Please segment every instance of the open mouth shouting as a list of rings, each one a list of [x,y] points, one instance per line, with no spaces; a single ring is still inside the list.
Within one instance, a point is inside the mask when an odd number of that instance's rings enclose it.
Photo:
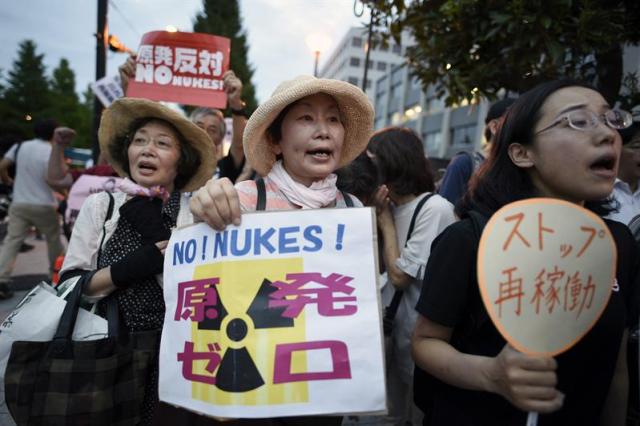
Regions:
[[[596,160],[591,163],[589,167],[592,172],[598,176],[604,178],[611,179],[615,178],[616,174],[617,159],[615,154],[611,153],[606,153],[596,158]]]
[[[137,167],[139,171],[139,173],[146,176],[151,175],[157,170],[157,167],[153,162],[149,161],[143,160],[139,162],[138,161]]]
[[[316,149],[307,151],[307,155],[311,156],[314,160],[322,162],[327,161],[333,156],[333,151],[327,148],[320,148]]]

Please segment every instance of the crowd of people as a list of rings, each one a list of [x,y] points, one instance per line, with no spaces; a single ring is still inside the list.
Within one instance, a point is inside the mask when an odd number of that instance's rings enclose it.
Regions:
[[[115,300],[127,331],[161,330],[165,313],[162,289],[163,257],[173,228],[202,220],[218,231],[240,223],[245,212],[371,206],[377,211],[381,298],[392,310],[386,368],[389,415],[379,418],[379,424],[412,425],[525,425],[528,411],[539,412],[539,425],[624,425],[629,413],[637,412],[637,353],[628,342],[637,329],[640,263],[638,245],[627,226],[640,211],[640,127],[628,112],[612,107],[595,88],[573,80],[546,81],[516,98],[506,98],[493,104],[486,119],[486,150],[482,153],[460,153],[453,158],[438,188],[420,137],[408,128],[394,127],[373,132],[374,109],[364,92],[347,82],[303,76],[283,82],[249,117],[241,100],[242,83],[230,70],[224,77],[233,126],[233,137],[227,156],[221,148],[226,125],[221,110],[197,108],[187,117],[161,104],[143,99],[121,98],[104,112],[99,131],[101,158],[98,169],[84,172],[119,176],[131,183],[118,193],[102,192],[88,196],[75,222],[61,271],[61,283],[90,272],[92,277],[84,290],[85,298],[98,304],[98,313],[106,316],[106,300]],[[476,270],[480,232],[493,213],[513,201],[545,196],[581,205],[604,218],[617,246],[616,288],[598,322],[576,346],[556,357],[524,355],[509,345],[491,322],[479,295]],[[63,249],[54,192],[69,189],[77,177],[65,164],[63,152],[75,133],[48,119],[35,125],[36,139],[15,145],[0,163],[0,177],[13,187],[8,233],[0,251],[0,298],[11,297],[10,269],[31,226],[46,236],[51,266]],[[210,419],[158,402],[158,360],[146,385],[141,424],[207,424],[340,425],[343,417],[298,417],[252,420]],[[134,73],[131,59],[121,69],[124,85]],[[17,165],[14,180],[6,173],[11,164]]]

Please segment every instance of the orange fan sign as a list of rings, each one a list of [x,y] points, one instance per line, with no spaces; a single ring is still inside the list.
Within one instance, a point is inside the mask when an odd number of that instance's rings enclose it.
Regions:
[[[575,204],[555,199],[538,198],[515,202],[503,207],[491,217],[482,234],[477,261],[478,281],[483,302],[493,322],[501,334],[514,348],[526,354],[554,356],[570,349],[592,328],[606,307],[613,287],[617,284],[615,277],[615,269],[617,254],[615,242],[603,220],[591,212]]]

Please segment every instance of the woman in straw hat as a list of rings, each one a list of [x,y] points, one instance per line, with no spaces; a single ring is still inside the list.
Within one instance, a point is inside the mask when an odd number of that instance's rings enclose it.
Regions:
[[[357,87],[341,81],[302,76],[281,83],[274,92],[270,99],[258,107],[248,121],[243,140],[245,155],[252,168],[263,177],[264,210],[286,210],[335,207],[344,207],[350,204],[361,205],[357,198],[337,191],[335,170],[349,163],[365,149],[372,131],[373,109],[366,95]],[[256,181],[244,181],[233,186],[227,178],[211,180],[192,197],[190,207],[195,216],[204,220],[216,229],[222,229],[232,221],[239,225],[240,212],[256,211],[259,191]],[[289,417],[277,419],[243,420],[237,424],[310,425],[340,425],[342,417]]]
[[[243,140],[246,158],[256,172],[263,176],[266,192],[266,210],[284,210],[306,208],[340,207],[346,205],[345,196],[337,190],[335,170],[349,163],[365,149],[372,131],[373,119],[373,109],[366,95],[358,88],[345,82],[308,76],[299,76],[278,86],[269,100],[259,106],[248,121]],[[256,181],[242,182],[233,187],[228,179],[212,180],[192,196],[190,206],[193,213],[216,229],[222,229],[230,223],[240,224],[240,212],[256,211],[257,193]],[[356,202],[355,197],[346,196]]]
[[[121,318],[129,331],[158,330],[162,327],[165,309],[161,285],[164,253],[172,228],[178,223],[188,223],[190,218],[185,198],[180,196],[181,192],[194,190],[202,185],[215,169],[215,156],[212,145],[206,133],[180,114],[158,103],[146,100],[123,98],[113,103],[103,114],[99,131],[100,148],[120,176],[127,178],[120,191],[111,195],[104,192],[91,195],[83,205],[76,222],[61,272],[63,280],[97,269],[84,293],[95,301],[110,295],[116,299]],[[146,388],[142,411],[142,424],[150,424],[157,405],[157,363]],[[100,303],[99,312],[104,310]]]

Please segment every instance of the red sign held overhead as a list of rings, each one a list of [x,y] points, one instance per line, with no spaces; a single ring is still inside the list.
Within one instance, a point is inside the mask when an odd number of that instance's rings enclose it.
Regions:
[[[217,108],[225,108],[227,100],[223,87],[223,74],[229,69],[230,39],[208,34],[177,32],[153,31],[143,35],[137,54],[135,79],[129,82],[127,96],[145,98],[158,101],[164,101]]]

